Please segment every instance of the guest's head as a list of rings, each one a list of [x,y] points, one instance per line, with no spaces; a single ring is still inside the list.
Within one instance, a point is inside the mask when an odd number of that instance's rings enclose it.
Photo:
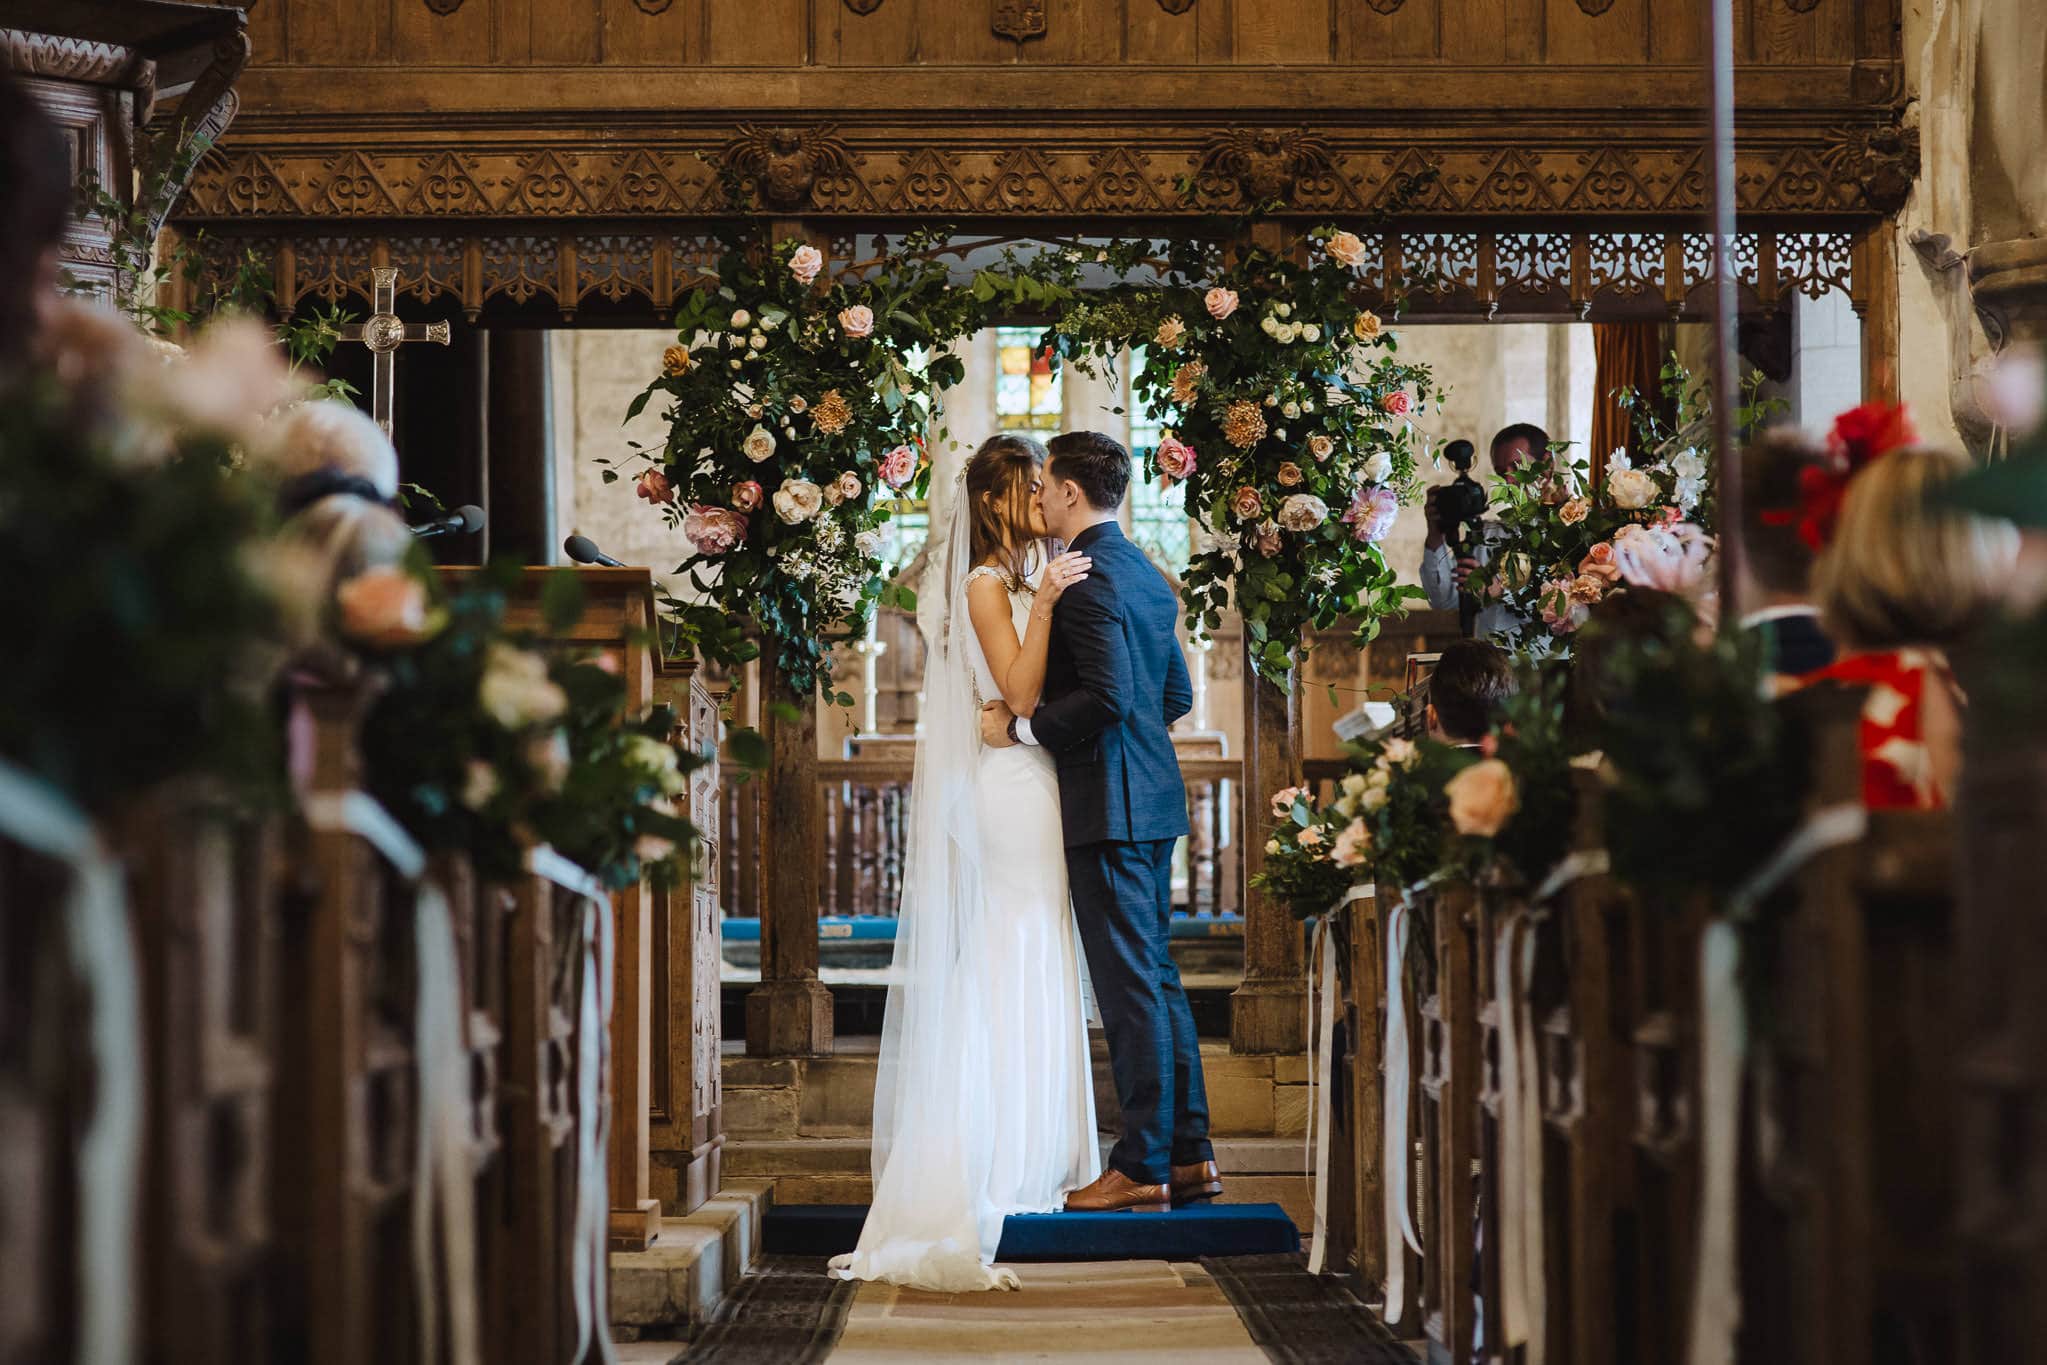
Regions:
[[[1516,693],[1518,687],[1507,653],[1498,646],[1479,640],[1461,640],[1445,648],[1428,680],[1427,722],[1430,735],[1454,743],[1476,743],[1489,733],[1504,703]]]
[[[1549,434],[1542,428],[1532,423],[1514,423],[1503,428],[1494,435],[1490,448],[1490,458],[1496,473],[1504,476],[1527,461],[1546,457],[1550,444]]]
[[[1048,535],[1045,520],[1036,503],[1047,457],[1045,447],[1030,437],[1002,434],[985,440],[966,464],[963,496],[967,497],[971,535],[970,554],[974,565],[993,564],[1019,583],[1029,573],[1031,548]]]
[[[1969,461],[1958,452],[1928,447],[1905,447],[1875,460],[1855,475],[1846,492],[1831,538],[1815,565],[1814,594],[1829,632],[1848,649],[1880,650],[1911,646],[1945,647],[1964,639],[1992,608],[2016,559],[2018,533],[2007,523],[1947,508],[1939,495],[1946,486],[1969,471]]]
[[[59,273],[58,248],[73,211],[70,158],[60,132],[21,81],[0,74],[0,374],[16,366],[28,353],[46,309],[55,302]]]
[[[1794,518],[1785,514],[1799,505],[1801,471],[1825,465],[1825,447],[1816,439],[1792,427],[1779,427],[1758,435],[1743,451],[1741,468],[1744,516],[1741,532],[1745,566],[1756,592],[1767,603],[1798,602],[1810,597],[1815,552],[1800,535]]]
[[[1051,535],[1068,542],[1081,530],[1115,512],[1122,504],[1130,480],[1131,458],[1125,445],[1100,432],[1076,431],[1055,436],[1047,445],[1049,456],[1039,501]]]
[[[1679,594],[1632,586],[1608,594],[1592,607],[1587,623],[1575,635],[1571,669],[1565,696],[1565,726],[1571,734],[1586,739],[1595,733],[1610,707],[1623,700],[1612,678],[1610,660],[1616,650],[1649,640],[1677,641],[1688,635],[1697,636],[1700,622],[1695,606]]]

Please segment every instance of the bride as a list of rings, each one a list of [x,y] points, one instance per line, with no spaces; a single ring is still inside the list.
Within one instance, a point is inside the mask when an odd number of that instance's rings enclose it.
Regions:
[[[1089,1048],[1053,761],[1042,747],[983,748],[978,730],[981,704],[1000,698],[1022,717],[1034,712],[1044,680],[1054,604],[1089,568],[1085,555],[1053,553],[1036,495],[1047,457],[1039,442],[1006,434],[985,441],[966,466],[937,580],[949,586],[949,608],[927,671],[923,733],[915,760],[903,896],[880,1054],[873,1124],[873,1200],[855,1252],[832,1260],[834,1274],[948,1292],[1018,1287],[1014,1273],[991,1266],[1006,1214],[1057,1211],[1067,1190],[1088,1184],[1100,1174]]]

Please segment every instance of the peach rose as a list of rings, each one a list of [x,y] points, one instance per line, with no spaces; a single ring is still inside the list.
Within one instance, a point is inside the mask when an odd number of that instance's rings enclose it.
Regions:
[[[1306,794],[1306,789],[1299,786],[1289,786],[1274,793],[1270,800],[1271,813],[1274,819],[1284,819],[1289,817],[1297,799]]]
[[[1321,847],[1325,840],[1323,833],[1319,827],[1311,825],[1301,829],[1297,841],[1302,848],[1311,850]]]
[[[771,499],[777,516],[786,524],[795,525],[808,521],[817,516],[823,505],[823,490],[816,484],[806,480],[787,478]]]
[[[1450,802],[1449,813],[1454,827],[1462,836],[1495,837],[1520,807],[1514,775],[1505,762],[1495,758],[1487,758],[1464,769],[1445,785],[1444,791]]]
[[[1562,504],[1559,513],[1559,519],[1565,525],[1577,525],[1586,520],[1590,510],[1589,501],[1582,497],[1573,497]]]
[[[877,472],[880,479],[891,487],[900,490],[914,480],[918,462],[916,452],[910,445],[904,444],[890,449],[880,460]]]
[[[858,475],[852,471],[846,471],[824,489],[824,498],[829,505],[836,507],[846,502],[859,498],[865,487]]]
[[[1197,466],[1197,456],[1195,450],[1168,433],[1163,436],[1155,452],[1155,460],[1163,478],[1170,482],[1182,480],[1188,477]]]
[[[651,468],[642,473],[636,481],[635,488],[638,496],[656,505],[672,502],[674,497],[673,485],[661,468]]]
[[[1239,519],[1249,520],[1258,517],[1262,511],[1262,499],[1257,489],[1247,485],[1238,487],[1232,498],[1231,505],[1232,510]]]
[[[1384,328],[1376,314],[1369,310],[1364,310],[1354,320],[1351,328],[1354,338],[1360,341],[1369,341],[1378,337]]]
[[[685,375],[692,366],[692,355],[686,347],[679,345],[672,345],[664,349],[662,360],[662,369],[665,377],[676,378]]]
[[[800,246],[792,253],[788,264],[791,275],[801,284],[810,285],[822,269],[824,259],[820,251],[813,246],[806,244]]]
[[[381,649],[406,648],[424,641],[434,633],[426,588],[415,576],[399,567],[376,567],[341,584],[336,593],[341,629],[346,636],[365,646]]]
[[[1307,443],[1308,450],[1313,459],[1319,462],[1326,461],[1334,451],[1334,440],[1327,435],[1318,433],[1310,436]]]
[[[1354,819],[1337,837],[1330,855],[1331,861],[1342,867],[1357,867],[1365,862],[1372,846],[1371,835],[1362,819]]]
[[[854,305],[841,311],[838,315],[838,320],[847,337],[858,339],[869,337],[873,333],[875,319],[872,310],[865,305]]]
[[[1239,299],[1235,291],[1219,286],[1208,290],[1204,299],[1204,306],[1212,318],[1218,321],[1226,320],[1238,307]]]
[[[759,508],[764,500],[764,491],[758,482],[747,480],[736,483],[732,488],[731,499],[733,507],[742,513],[750,513]]]
[[[1154,343],[1162,348],[1171,349],[1178,347],[1186,336],[1186,327],[1180,316],[1174,315],[1163,321],[1155,332]]]
[[[1283,486],[1288,487],[1298,486],[1303,480],[1304,476],[1302,471],[1298,465],[1290,461],[1281,464],[1276,474],[1277,481]]]
[[[1348,231],[1336,232],[1328,241],[1325,249],[1330,258],[1346,268],[1354,269],[1365,263],[1366,249],[1360,238]]]

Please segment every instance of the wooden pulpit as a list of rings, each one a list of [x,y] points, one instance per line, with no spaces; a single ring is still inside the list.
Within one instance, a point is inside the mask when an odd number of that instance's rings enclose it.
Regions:
[[[617,959],[611,1037],[610,1234],[614,1250],[644,1250],[658,1233],[662,1216],[687,1213],[715,1191],[721,1135],[719,1098],[719,929],[715,887],[688,881],[664,894],[640,884],[613,894]],[[551,573],[575,573],[582,582],[584,610],[579,622],[557,640],[597,650],[617,663],[631,714],[666,701],[675,708],[681,742],[716,754],[718,715],[691,661],[664,660],[658,647],[653,580],[646,568],[528,568],[506,616],[511,628],[547,635],[540,611],[541,589]],[[715,833],[716,767],[694,773],[686,813],[701,829]],[[462,583],[480,571],[451,566],[441,571],[451,583]]]

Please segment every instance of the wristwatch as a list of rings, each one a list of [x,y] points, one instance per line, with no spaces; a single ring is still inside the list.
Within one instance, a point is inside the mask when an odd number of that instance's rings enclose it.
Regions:
[[[1018,735],[1017,728],[1018,717],[1012,715],[1009,719],[1006,726],[1007,737],[1012,745],[1020,745],[1021,741]]]

